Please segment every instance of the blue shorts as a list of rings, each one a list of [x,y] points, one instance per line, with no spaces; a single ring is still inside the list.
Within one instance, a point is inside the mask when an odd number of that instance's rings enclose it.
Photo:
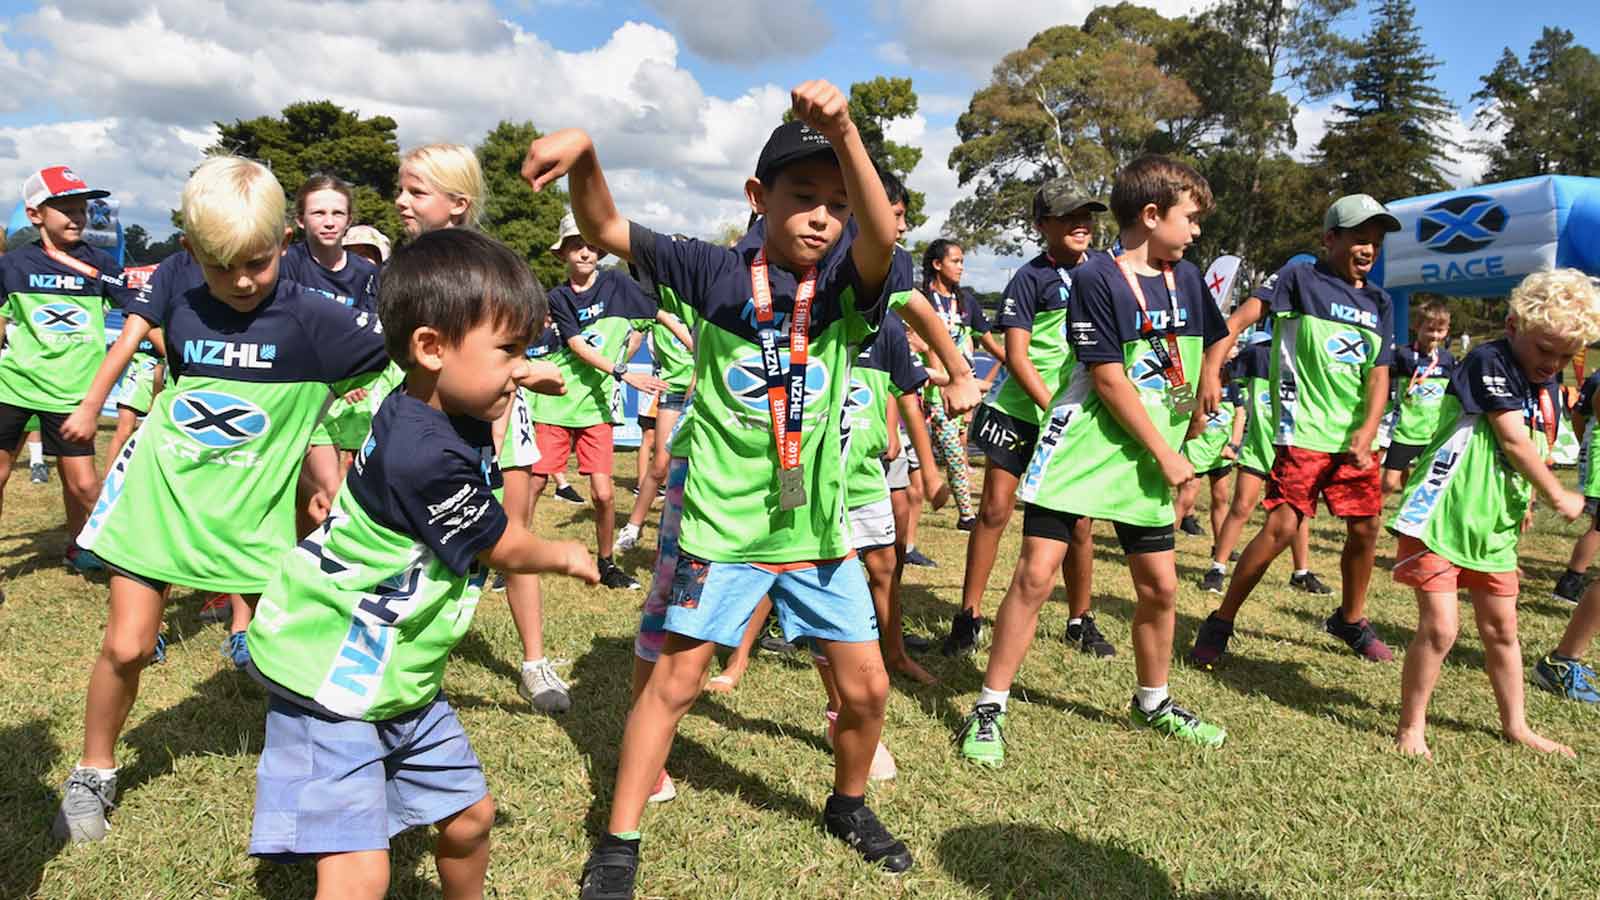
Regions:
[[[739,646],[753,612],[764,595],[771,597],[786,639],[793,642],[802,637],[852,643],[877,642],[879,629],[868,584],[860,561],[853,557],[831,562],[790,564],[756,564],[733,562],[709,562],[679,551],[664,623],[666,631],[730,647]]]
[[[439,822],[489,796],[480,764],[455,713],[441,695],[417,710],[380,722],[328,719],[279,697],[269,696],[264,747],[257,770],[257,792],[249,854],[285,863],[330,853],[388,849],[390,838],[411,827]]]

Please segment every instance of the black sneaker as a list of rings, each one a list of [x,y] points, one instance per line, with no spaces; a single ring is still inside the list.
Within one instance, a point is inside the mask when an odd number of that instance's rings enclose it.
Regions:
[[[915,566],[926,567],[938,567],[938,563],[928,557],[915,548],[911,548],[906,555],[906,564]]]
[[[1584,588],[1582,575],[1569,569],[1558,579],[1553,591],[1554,598],[1572,604],[1576,604],[1580,601]]]
[[[582,873],[580,900],[633,900],[638,863],[638,840],[626,841],[609,835],[591,853]]]
[[[1304,575],[1296,574],[1291,575],[1290,583],[1291,587],[1313,595],[1330,595],[1334,593],[1333,589],[1324,584],[1314,573],[1308,570]]]
[[[762,634],[757,643],[760,648],[767,651],[783,654],[796,652],[799,648],[784,637],[781,626],[776,615],[769,615],[767,622]]]
[[[913,866],[912,856],[904,843],[894,838],[881,823],[871,809],[864,804],[845,814],[837,810],[831,796],[824,810],[824,825],[828,832],[851,847],[867,861],[878,865],[890,873],[903,873]]]
[[[1225,571],[1211,567],[1199,580],[1199,586],[1204,591],[1220,595],[1224,593]]]
[[[641,586],[637,580],[623,571],[610,559],[601,558],[598,562],[601,584],[609,588],[618,589],[638,590]]]
[[[1115,656],[1115,648],[1103,635],[1099,630],[1092,615],[1086,614],[1076,624],[1069,622],[1065,634],[1066,642],[1077,647],[1082,652],[1098,658],[1109,658]]]
[[[1184,533],[1193,536],[1199,536],[1205,533],[1202,527],[1194,515],[1190,515],[1183,517],[1178,528]]]
[[[934,643],[930,639],[917,634],[908,634],[903,635],[903,643],[908,652],[920,654],[925,653],[932,649]]]
[[[1200,668],[1211,669],[1226,653],[1229,640],[1233,634],[1233,623],[1219,618],[1213,612],[1202,624],[1196,636],[1194,645],[1187,657],[1189,664]]]
[[[1371,662],[1389,662],[1393,660],[1392,650],[1377,636],[1368,619],[1363,618],[1354,623],[1345,622],[1341,609],[1336,608],[1324,622],[1324,630],[1346,643],[1349,648],[1358,655]]]
[[[954,616],[950,633],[945,640],[942,647],[942,653],[947,656],[970,655],[976,651],[981,637],[983,621],[981,617],[977,617],[969,610],[963,609]]]
[[[1240,550],[1235,549],[1229,553],[1229,562],[1238,562],[1242,554]]]
[[[572,485],[568,484],[557,488],[554,492],[554,496],[565,502],[577,505],[583,505],[585,501]]]
[[[959,518],[956,526],[959,531],[968,532],[972,531],[976,523],[976,516]]]

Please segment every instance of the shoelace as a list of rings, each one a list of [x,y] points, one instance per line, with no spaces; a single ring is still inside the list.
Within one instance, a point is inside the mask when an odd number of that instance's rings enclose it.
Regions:
[[[100,778],[96,773],[79,770],[75,770],[70,774],[65,786],[65,793],[70,793],[71,789],[75,786],[87,791],[95,797],[105,809],[113,809],[115,805],[110,796],[107,781]]]
[[[1081,643],[1087,646],[1105,642],[1104,636],[1098,629],[1093,618],[1086,615],[1081,620]]]
[[[996,704],[986,704],[978,704],[971,715],[972,719],[977,725],[977,736],[979,740],[988,741],[1003,740],[996,730],[996,723],[1002,709]]]
[[[1192,727],[1198,724],[1199,720],[1197,716],[1184,708],[1177,705],[1169,698],[1159,707],[1149,715],[1152,720],[1156,719],[1164,712],[1168,713],[1188,727]]]
[[[553,668],[553,663],[546,663],[545,665],[539,666],[533,670],[540,688],[564,692],[568,690],[568,686],[556,673]]]
[[[1569,663],[1567,669],[1568,690],[1586,691],[1593,692],[1595,688],[1593,682],[1596,675],[1595,671],[1579,662]]]
[[[163,634],[158,633],[155,646],[152,652],[152,659],[153,663],[165,663],[167,656],[167,642]]]

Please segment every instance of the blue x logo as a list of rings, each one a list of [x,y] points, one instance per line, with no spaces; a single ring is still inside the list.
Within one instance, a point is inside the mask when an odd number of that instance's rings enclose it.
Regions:
[[[1473,252],[1489,245],[1503,232],[1510,218],[1505,208],[1492,198],[1480,195],[1447,198],[1424,211],[1417,224],[1417,240],[1430,250],[1452,254]]]

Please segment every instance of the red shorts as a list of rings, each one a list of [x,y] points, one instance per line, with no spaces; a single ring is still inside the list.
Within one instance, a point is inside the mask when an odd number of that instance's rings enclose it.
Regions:
[[[548,476],[565,470],[570,452],[576,446],[579,473],[584,475],[599,474],[612,475],[614,448],[612,423],[601,423],[579,428],[534,422],[535,436],[540,458],[532,467],[532,473]]]
[[[1402,534],[1398,540],[1395,565],[1392,574],[1395,581],[1429,593],[1455,593],[1459,590],[1482,591],[1492,596],[1517,596],[1521,588],[1518,572],[1483,572],[1463,568],[1432,552],[1417,538]]]
[[[1281,504],[1287,504],[1303,516],[1315,517],[1317,500],[1320,495],[1333,515],[1343,518],[1379,516],[1382,512],[1381,471],[1375,455],[1369,469],[1359,469],[1353,464],[1349,453],[1329,453],[1287,446],[1277,447],[1276,457],[1268,479],[1268,491],[1263,504],[1269,511]]]

